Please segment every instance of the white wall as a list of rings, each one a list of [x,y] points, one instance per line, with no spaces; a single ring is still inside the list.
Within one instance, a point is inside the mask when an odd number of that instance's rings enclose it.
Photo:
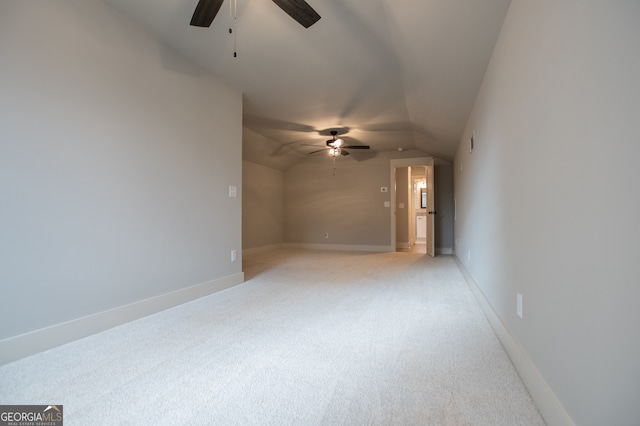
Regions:
[[[640,416],[640,342],[638,301],[640,297],[640,263],[637,258],[640,235],[639,209],[640,98],[640,1],[554,0],[535,1],[513,0],[455,160],[454,172],[457,219],[455,223],[456,253],[510,334],[541,375],[571,418],[579,425],[636,425]],[[523,294],[523,319],[516,317],[516,293]],[[468,139],[475,129],[476,149],[469,154]]]
[[[230,249],[241,249],[241,198],[228,198],[229,184],[241,188],[241,96],[159,43],[99,0],[0,1],[0,75],[2,90],[0,98],[0,230],[0,340],[240,273],[242,262],[230,263]]]
[[[284,240],[284,172],[247,161],[243,161],[243,205],[242,218],[243,228],[242,232],[243,249],[249,249],[282,244]]]

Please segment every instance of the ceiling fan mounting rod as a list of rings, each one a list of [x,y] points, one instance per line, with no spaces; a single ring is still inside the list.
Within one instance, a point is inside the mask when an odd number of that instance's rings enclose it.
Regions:
[[[233,35],[234,39],[233,40],[234,50],[233,54],[234,58],[237,57],[237,0],[230,0],[229,5],[230,3],[230,18],[231,24],[229,28],[229,33]]]

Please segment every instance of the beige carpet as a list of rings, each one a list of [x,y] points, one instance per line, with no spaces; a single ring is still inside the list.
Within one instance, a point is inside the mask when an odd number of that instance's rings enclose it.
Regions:
[[[0,404],[63,404],[66,425],[187,425],[543,425],[543,421],[510,362],[475,301],[452,257],[431,258],[416,253],[364,253],[276,250],[244,258],[247,283],[31,357],[0,367]]]

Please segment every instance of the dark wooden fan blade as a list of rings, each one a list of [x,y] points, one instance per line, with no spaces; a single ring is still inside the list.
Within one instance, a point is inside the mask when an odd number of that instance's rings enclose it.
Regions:
[[[303,0],[272,0],[277,5],[290,16],[299,23],[306,28],[308,28],[315,23],[322,17],[307,3]]]
[[[350,155],[350,153],[343,149],[341,149],[341,155],[345,156]]]
[[[200,0],[196,7],[191,20],[190,25],[194,26],[203,27],[210,27],[222,4],[224,0]]]
[[[362,145],[356,145],[354,146],[345,146],[342,148],[351,149],[370,149],[370,146]]]

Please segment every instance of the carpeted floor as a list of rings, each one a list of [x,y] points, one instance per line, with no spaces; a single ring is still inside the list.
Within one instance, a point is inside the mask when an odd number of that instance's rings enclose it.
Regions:
[[[0,404],[63,404],[65,425],[343,425],[541,425],[545,424],[451,257],[442,256],[434,259],[415,253],[366,253],[282,250],[248,256],[243,260],[247,283],[1,367],[0,372]]]

